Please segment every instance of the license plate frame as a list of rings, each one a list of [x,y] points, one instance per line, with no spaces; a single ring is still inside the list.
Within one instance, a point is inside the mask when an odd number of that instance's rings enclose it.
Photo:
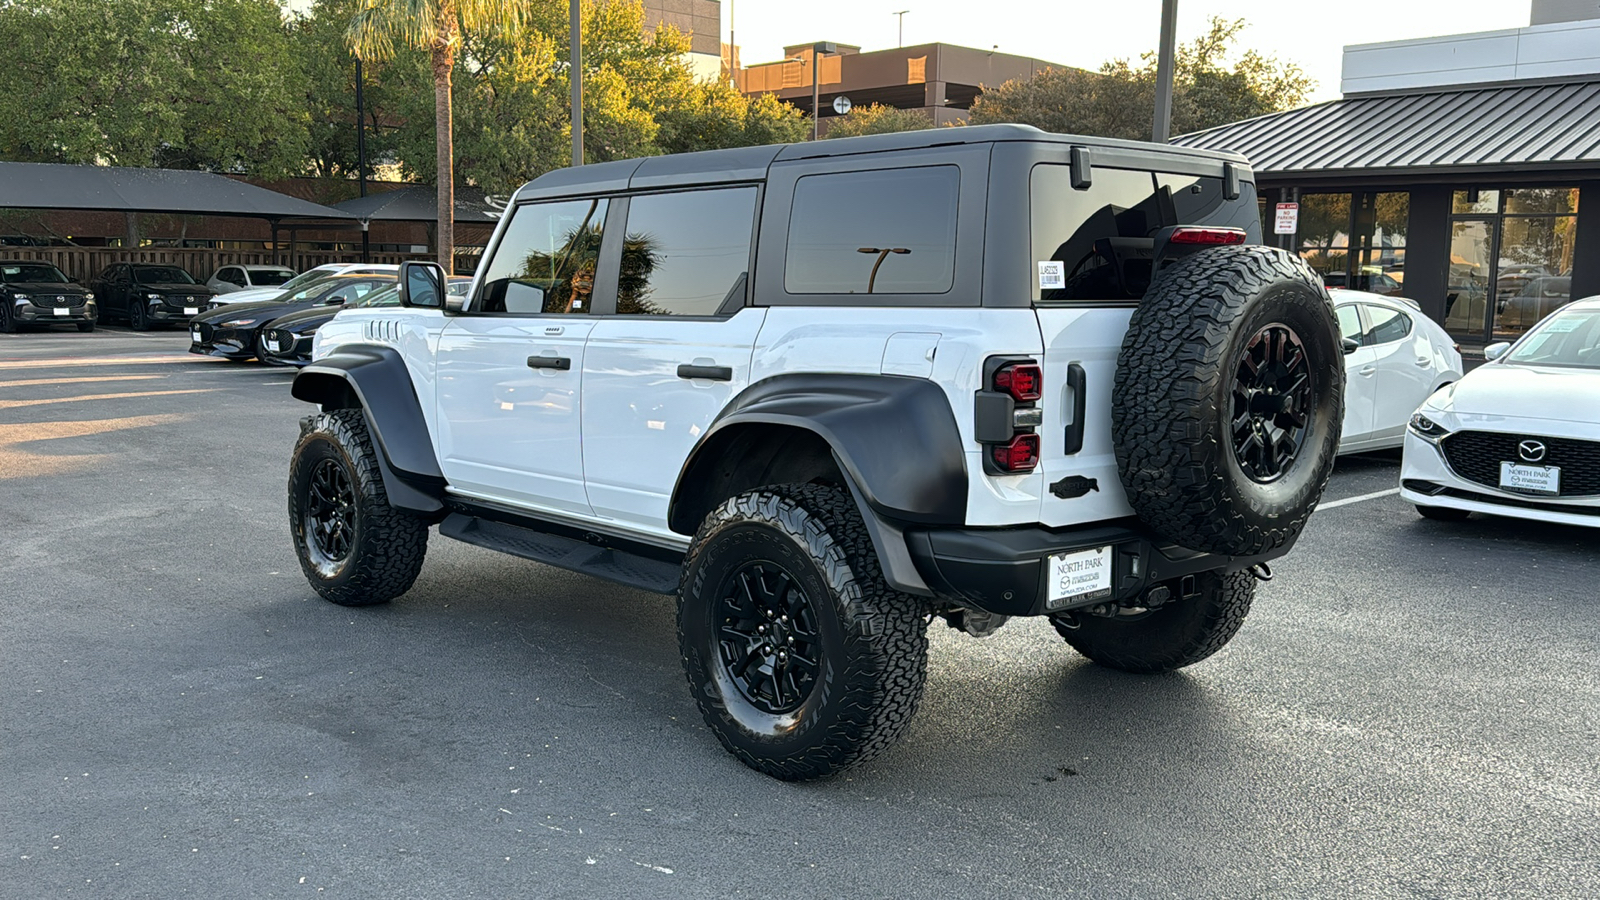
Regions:
[[[1114,546],[1107,545],[1083,550],[1051,554],[1047,559],[1046,609],[1053,610],[1111,598],[1114,574]]]
[[[1499,485],[1501,489],[1518,493],[1545,496],[1558,496],[1560,492],[1560,467],[1531,465],[1506,461],[1502,461]]]

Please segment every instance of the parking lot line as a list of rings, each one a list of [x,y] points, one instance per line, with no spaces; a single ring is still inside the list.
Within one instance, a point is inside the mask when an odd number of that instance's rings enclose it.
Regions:
[[[59,398],[50,398],[19,400],[0,400],[0,409],[4,409],[71,402],[116,399],[124,399],[137,397],[164,396],[211,392],[218,389],[187,389],[183,390],[134,392],[85,395]]]
[[[25,386],[120,381],[146,380],[161,379],[169,377],[168,375],[146,374],[134,375],[75,377],[32,379],[5,381],[0,381],[0,388],[9,387],[21,387]]]
[[[1390,489],[1318,504],[1316,509],[1320,510],[1336,508],[1338,507],[1381,498],[1398,494],[1401,490],[1397,487]]]
[[[218,363],[224,361],[211,357],[186,354],[185,355],[141,356],[61,357],[33,359],[15,358],[0,360],[0,369],[35,368],[47,368],[77,366],[123,365],[185,363]]]

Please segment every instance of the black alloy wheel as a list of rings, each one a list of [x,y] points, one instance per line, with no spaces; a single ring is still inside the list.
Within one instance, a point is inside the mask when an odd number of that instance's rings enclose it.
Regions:
[[[1261,328],[1246,345],[1236,365],[1232,392],[1233,406],[1231,423],[1232,445],[1236,461],[1247,476],[1262,485],[1276,480],[1293,465],[1304,444],[1313,413],[1312,382],[1308,357],[1298,333],[1286,324],[1274,323]]]
[[[128,316],[130,329],[136,331],[147,331],[150,327],[147,308],[142,301],[135,299],[130,299],[128,307]]]
[[[357,524],[355,513],[355,494],[352,480],[341,459],[330,457],[319,461],[313,469],[303,515],[307,546],[312,563],[324,577],[332,577],[348,558],[354,541]]]
[[[750,704],[769,715],[784,715],[798,710],[813,690],[820,672],[820,644],[816,610],[806,591],[789,572],[770,562],[755,560],[728,574],[718,592],[721,599],[717,605],[719,651],[726,678]]]

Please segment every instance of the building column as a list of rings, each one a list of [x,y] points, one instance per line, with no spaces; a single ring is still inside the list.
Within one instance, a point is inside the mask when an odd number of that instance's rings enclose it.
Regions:
[[[1600,182],[1587,182],[1579,184],[1579,208],[1575,241],[1571,289],[1571,298],[1575,300],[1600,294]]]
[[[1404,295],[1420,304],[1424,313],[1436,322],[1443,323],[1446,314],[1451,236],[1449,222],[1451,186],[1415,186],[1410,193],[1406,241],[1406,259],[1404,285]]]

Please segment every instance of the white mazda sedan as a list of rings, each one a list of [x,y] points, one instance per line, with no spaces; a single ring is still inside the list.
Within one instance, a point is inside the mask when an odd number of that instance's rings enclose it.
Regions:
[[[1484,352],[1490,361],[1429,398],[1410,420],[1403,452],[1400,495],[1428,518],[1460,521],[1473,512],[1600,528],[1600,296],[1569,304],[1542,321],[1514,344],[1491,344]]]
[[[1330,289],[1345,347],[1346,390],[1343,429],[1339,450],[1341,454],[1402,447],[1409,419],[1426,398],[1445,385],[1462,379],[1463,368],[1459,350],[1444,329],[1422,314],[1417,306],[1407,299],[1340,289]]]

